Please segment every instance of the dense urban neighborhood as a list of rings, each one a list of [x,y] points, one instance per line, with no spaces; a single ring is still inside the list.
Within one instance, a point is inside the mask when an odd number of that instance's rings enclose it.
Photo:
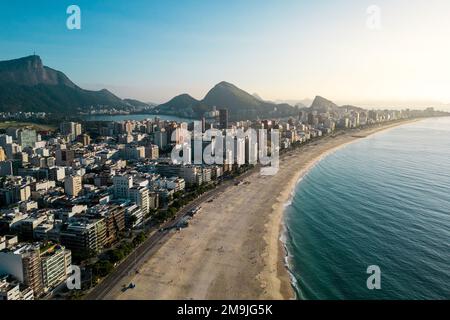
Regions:
[[[157,117],[139,121],[105,121],[61,122],[56,129],[42,127],[49,115],[45,113],[2,113],[0,117],[3,121],[0,137],[0,276],[0,299],[75,298],[94,287],[151,235],[161,231],[161,226],[166,222],[178,218],[169,228],[180,229],[189,226],[189,221],[201,207],[197,206],[178,217],[180,210],[203,194],[230,180],[239,185],[239,175],[253,167],[248,159],[260,156],[252,146],[260,142],[233,136],[234,158],[221,164],[194,164],[192,155],[183,155],[184,162],[176,164],[171,157],[172,147],[189,144],[184,133],[194,130],[194,121],[184,122],[162,120]],[[392,121],[442,115],[430,108],[425,111],[395,111],[365,110],[354,107],[336,107],[319,96],[312,107],[298,112],[298,116],[285,119],[258,120],[230,122],[227,108],[212,108],[195,124],[200,126],[202,135],[210,129],[229,135],[241,129],[262,129],[279,132],[279,152],[292,148],[297,148],[324,135],[336,135],[345,130],[354,130]],[[81,269],[81,290],[69,290],[65,281],[75,272],[74,265]],[[202,145],[202,152],[211,144],[213,152],[220,144],[214,138]],[[42,124],[35,128],[32,122]]]

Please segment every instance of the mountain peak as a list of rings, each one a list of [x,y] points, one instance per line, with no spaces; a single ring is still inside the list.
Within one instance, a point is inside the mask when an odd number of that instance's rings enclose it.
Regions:
[[[198,103],[199,101],[194,98],[190,95],[186,93],[183,93],[173,98],[171,101],[181,101],[194,104]]]
[[[35,86],[40,84],[49,85],[63,85],[75,88],[77,86],[69,80],[63,73],[44,66],[40,57],[36,55],[29,56],[17,59],[4,61],[0,61],[0,84],[10,84],[28,86]]]
[[[0,61],[0,72],[3,71],[10,71],[22,69],[42,69],[43,65],[42,61],[40,57],[36,55],[32,55],[28,56],[16,59],[3,61]]]
[[[336,104],[329,100],[321,96],[316,96],[314,100],[311,105],[311,109],[321,112],[328,112],[334,110],[339,107]]]
[[[254,96],[257,100],[262,101],[264,101],[264,99],[262,99],[262,97],[257,93],[253,93],[253,98]]]
[[[216,83],[216,87],[226,86],[237,87],[235,86],[231,83],[224,81],[219,82],[217,85]]]
[[[16,59],[15,60],[20,61],[20,60],[25,61],[30,61],[42,63],[42,60],[40,56],[35,54],[31,55]],[[14,61],[14,60],[10,60],[13,61]]]
[[[200,102],[188,94],[184,93],[177,96],[176,96],[166,103],[159,106],[163,108],[169,108],[182,109],[191,108],[197,105]]]
[[[219,90],[226,90],[239,91],[243,93],[246,92],[235,85],[229,82],[225,81],[221,81],[213,87],[210,91]]]
[[[281,117],[294,115],[296,113],[295,108],[289,105],[279,105],[265,101],[252,95],[247,92],[228,82],[222,81],[209,91],[201,103],[208,106],[215,106],[219,108],[227,108],[229,111],[230,119],[255,119],[259,117],[265,118],[277,116]]]
[[[0,61],[0,111],[36,111],[57,112],[64,108],[72,110],[87,107],[94,105],[111,106],[119,106],[127,104],[106,89],[99,91],[92,91],[84,90],[75,85],[64,73],[45,66],[38,55],[32,55],[16,59],[4,61]]]
[[[314,100],[315,101],[322,101],[331,102],[331,101],[321,96],[317,95]]]
[[[259,105],[259,101],[251,95],[232,84],[224,81],[222,81],[216,85],[208,92],[203,101],[208,105],[214,105],[218,107],[227,107],[240,106],[236,108],[244,107],[244,105],[249,107]]]
[[[187,93],[183,93],[179,95],[176,97],[180,97],[181,99],[181,97],[186,98],[194,99],[192,96]]]

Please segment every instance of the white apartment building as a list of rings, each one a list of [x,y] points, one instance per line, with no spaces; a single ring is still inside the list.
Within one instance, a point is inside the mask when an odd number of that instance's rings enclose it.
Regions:
[[[69,274],[71,262],[71,251],[66,249],[62,246],[58,245],[54,245],[41,254],[42,274],[42,279],[45,293],[50,290],[66,280]]]
[[[167,189],[174,190],[174,192],[183,191],[185,188],[185,180],[182,178],[174,177],[170,177],[172,178],[163,178],[156,181],[155,180],[155,185],[161,188]]]
[[[34,300],[33,290],[30,288],[20,284],[20,282],[14,279],[10,276],[3,276],[0,280],[0,301],[23,300]]]
[[[128,227],[133,228],[134,228],[140,225],[143,221],[144,217],[143,213],[141,209],[138,205],[135,204],[128,207],[127,208],[125,212],[125,216],[126,222]]]
[[[149,213],[150,209],[150,205],[149,192],[148,188],[144,187],[133,187],[129,189],[129,199],[141,208],[143,214],[145,215]]]
[[[41,265],[39,250],[39,246],[35,245],[25,244],[23,245],[19,245],[15,248],[11,248],[10,250],[0,252],[0,274],[4,274],[11,275],[20,282],[32,288],[34,292],[35,296],[40,296],[43,292]]]
[[[113,176],[113,183],[114,197],[117,199],[125,199],[129,198],[129,191],[133,186],[133,177],[130,175],[115,175],[117,176]]]
[[[82,189],[82,177],[77,175],[73,176],[70,176],[66,178],[64,185],[64,189],[66,194],[73,197],[76,197],[81,193]]]

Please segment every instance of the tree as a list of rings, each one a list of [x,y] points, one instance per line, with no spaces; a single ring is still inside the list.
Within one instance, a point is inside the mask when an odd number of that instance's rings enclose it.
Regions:
[[[136,246],[140,244],[145,241],[146,237],[145,233],[143,232],[139,233],[133,240],[133,245]]]
[[[104,277],[108,275],[113,269],[114,267],[112,263],[106,260],[100,260],[93,265],[93,274],[100,277]]]
[[[118,249],[114,249],[110,251],[109,250],[108,255],[109,258],[113,263],[121,261],[124,257],[122,250]]]

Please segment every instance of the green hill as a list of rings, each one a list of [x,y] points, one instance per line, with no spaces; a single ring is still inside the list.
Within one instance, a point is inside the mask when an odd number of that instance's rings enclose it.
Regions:
[[[72,112],[82,110],[91,106],[102,106],[119,107],[128,105],[127,103],[107,90],[91,91],[82,89],[77,86],[62,72],[43,66],[42,62],[39,56],[30,56],[23,58],[0,62],[0,111],[6,112],[29,111],[58,112]]]

